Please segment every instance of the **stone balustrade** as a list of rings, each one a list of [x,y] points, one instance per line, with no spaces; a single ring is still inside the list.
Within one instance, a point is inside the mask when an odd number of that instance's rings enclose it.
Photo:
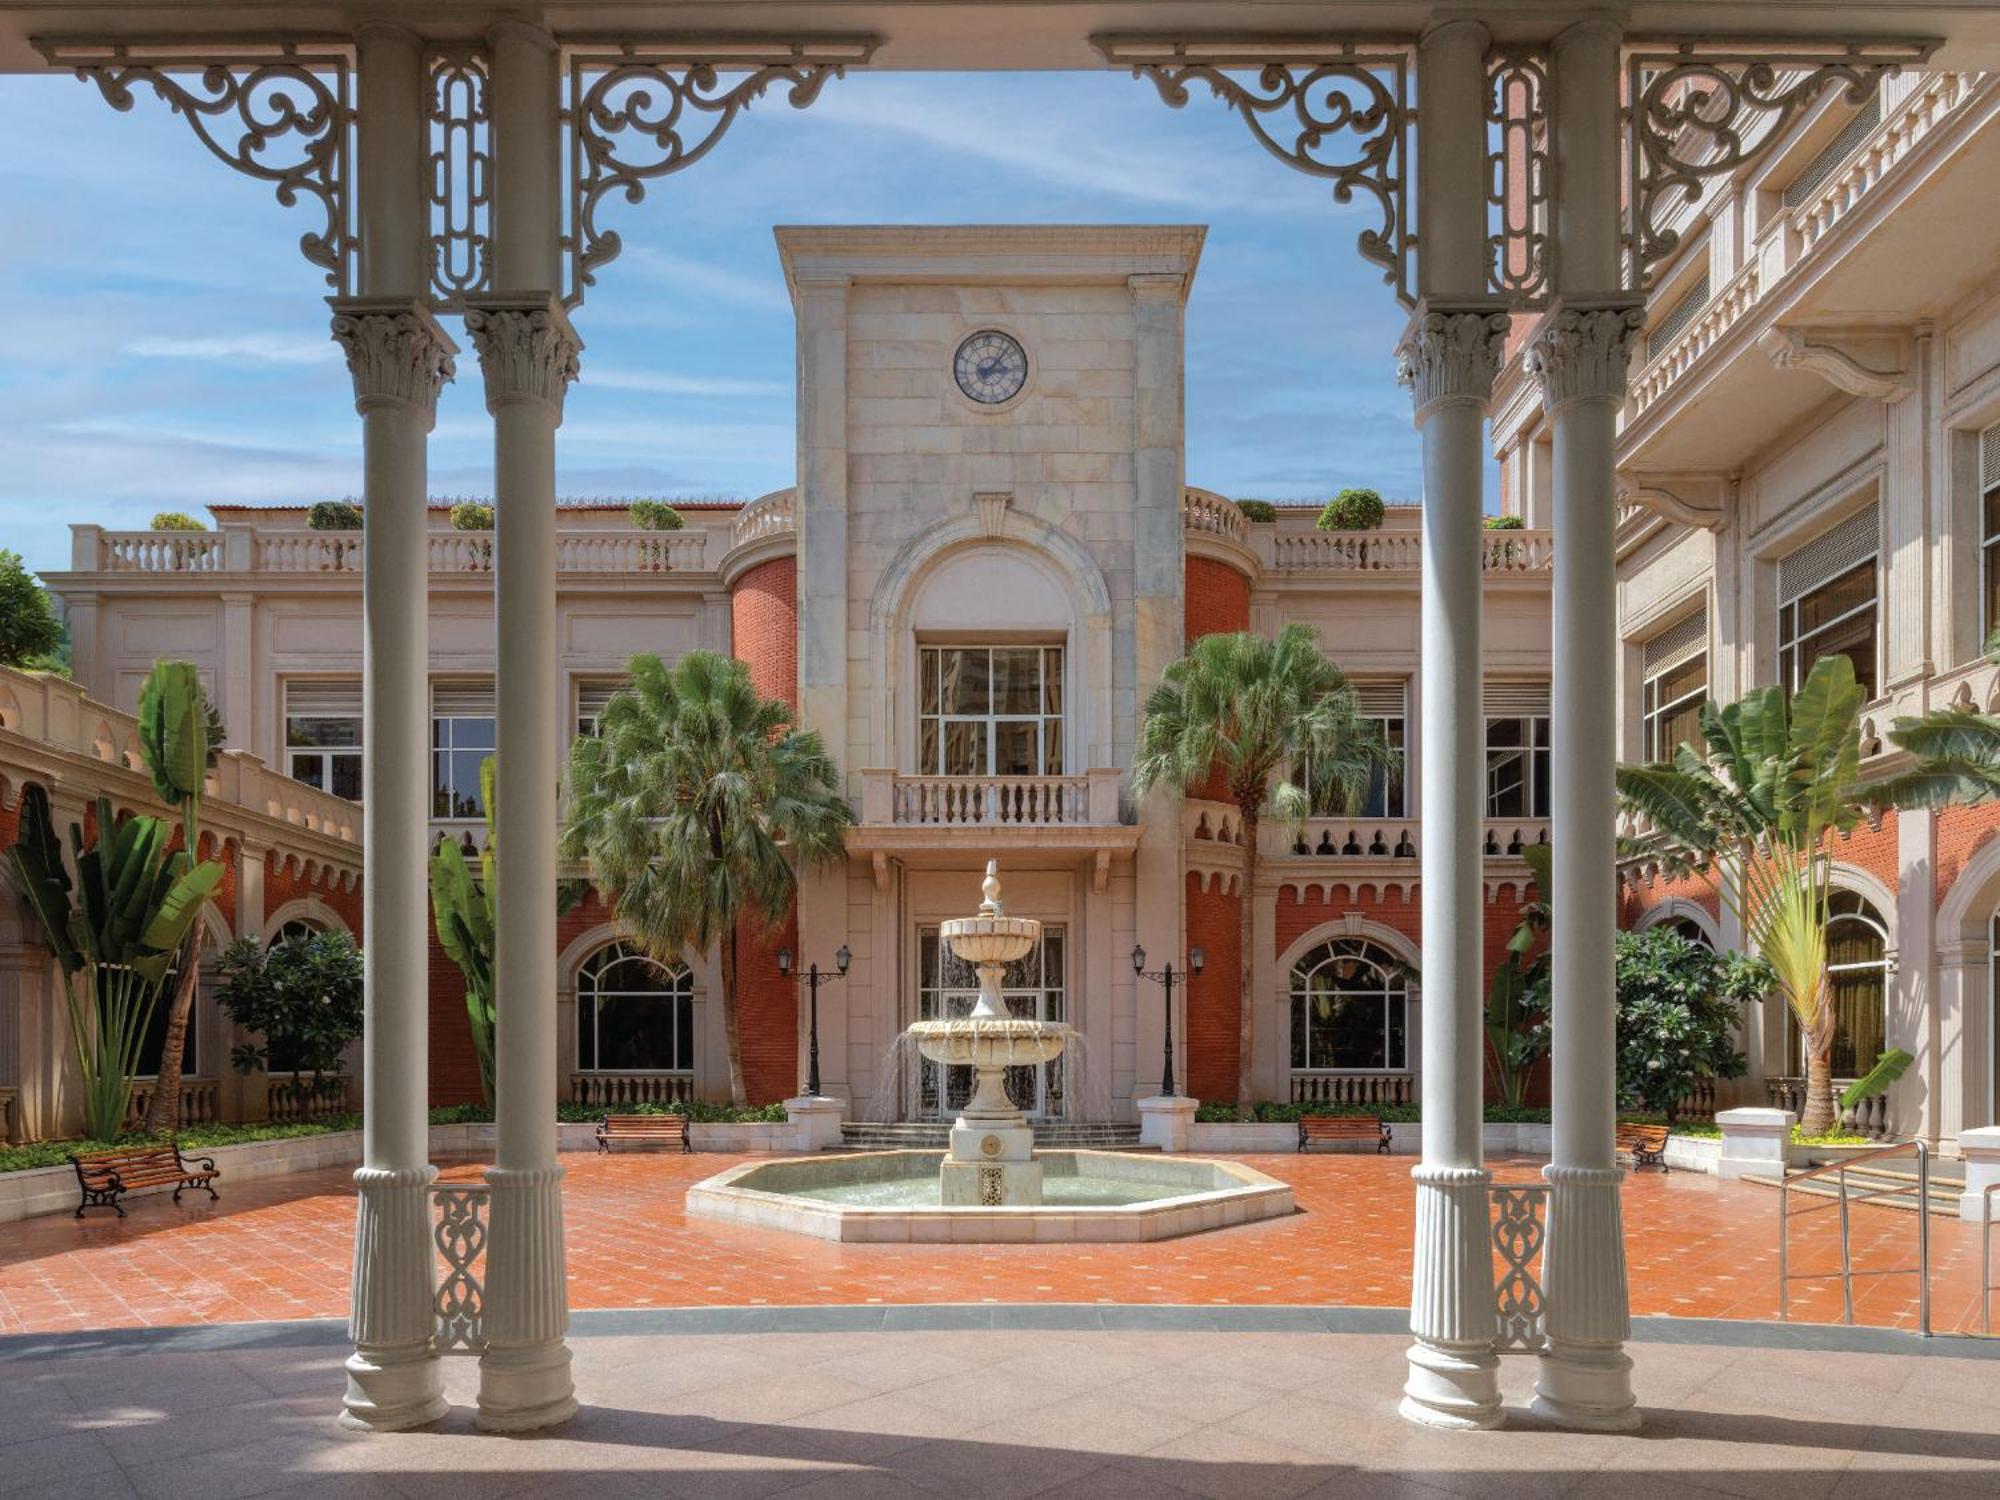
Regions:
[[[1292,1103],[1363,1107],[1401,1106],[1418,1102],[1416,1075],[1410,1071],[1351,1070],[1294,1070],[1290,1075],[1290,1099]]]
[[[181,1079],[180,1124],[182,1128],[218,1122],[222,1118],[219,1080],[213,1077],[185,1077]],[[126,1113],[126,1128],[133,1131],[141,1127],[150,1106],[156,1081],[153,1077],[131,1079],[132,1090]]]
[[[310,1077],[295,1080],[289,1073],[267,1076],[265,1088],[266,1118],[273,1123],[303,1123],[324,1121],[351,1112],[353,1107],[350,1091],[350,1080],[344,1077],[323,1077],[316,1091]]]
[[[1839,1103],[1839,1095],[1856,1080],[1851,1078],[1835,1078],[1832,1083],[1838,1124],[1847,1130],[1876,1139],[1884,1139],[1892,1134],[1888,1094],[1878,1094],[1850,1109],[1843,1109]],[[1807,1080],[1798,1076],[1770,1076],[1765,1079],[1767,1097],[1771,1106],[1802,1118],[1804,1112]]]
[[[1016,777],[915,776],[864,771],[863,822],[946,828],[1052,827],[1117,823],[1117,772],[1095,771],[1076,775]]]
[[[317,531],[303,528],[269,529],[227,526],[208,532],[113,532],[91,527],[76,527],[73,566],[79,572],[186,574],[358,575],[363,567],[360,531]],[[703,569],[709,565],[708,531],[692,526],[680,531],[573,527],[558,531],[555,566],[561,575],[634,575]],[[495,555],[494,531],[433,531],[428,538],[428,570],[433,575],[491,574]],[[790,529],[789,512],[782,525],[766,516],[773,529]]]
[[[1184,491],[1182,512],[1184,531],[1217,535],[1240,544],[1246,542],[1249,522],[1237,505],[1225,497],[1210,491],[1191,489]]]
[[[596,1071],[574,1071],[570,1076],[570,1102],[590,1108],[603,1108],[610,1111],[641,1105],[662,1105],[691,1102],[694,1096],[694,1077],[690,1071]]]
[[[763,497],[742,508],[733,519],[731,534],[731,547],[740,547],[769,537],[794,533],[797,528],[797,505],[795,491],[783,490]]]
[[[1418,531],[1375,531],[1281,532],[1271,538],[1268,568],[1275,573],[1405,574],[1414,578],[1420,569],[1422,540]],[[1482,567],[1487,574],[1548,577],[1553,567],[1553,534],[1545,530],[1508,530],[1484,532],[1482,543]]]
[[[189,532],[166,531],[120,532],[103,531],[98,534],[99,552],[95,568],[107,572],[175,573],[223,571],[225,563],[223,537],[215,531]]]

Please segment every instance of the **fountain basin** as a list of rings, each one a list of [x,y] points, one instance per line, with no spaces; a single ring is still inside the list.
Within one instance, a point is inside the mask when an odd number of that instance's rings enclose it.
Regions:
[[[1295,1212],[1291,1186],[1240,1163],[1191,1157],[1096,1151],[1037,1151],[1043,1174],[1043,1202],[1007,1207],[959,1207],[941,1202],[940,1169],[946,1154],[935,1151],[894,1151],[755,1162],[735,1167],[690,1187],[685,1201],[690,1214],[849,1243],[1137,1242],[1168,1239]]]
[[[1073,1033],[1067,1024],[1027,1019],[972,1016],[913,1023],[907,1030],[925,1057],[942,1064],[986,1069],[1039,1064],[1051,1061],[1061,1053]]]

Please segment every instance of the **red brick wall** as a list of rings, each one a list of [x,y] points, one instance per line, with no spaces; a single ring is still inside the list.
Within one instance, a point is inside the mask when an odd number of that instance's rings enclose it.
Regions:
[[[1199,873],[1187,873],[1185,905],[1189,948],[1200,945],[1205,951],[1204,973],[1189,978],[1184,1011],[1186,1074],[1181,1086],[1197,1099],[1228,1101],[1236,1099],[1240,1056],[1241,896],[1224,893],[1219,880],[1204,891]],[[1141,1058],[1141,1076],[1146,1078],[1151,1063]]]
[[[23,788],[17,785],[10,787],[0,787],[0,851],[10,847],[18,840],[20,819],[20,800]],[[7,802],[10,794],[13,800],[11,805]]]
[[[346,880],[322,867],[309,879],[301,865],[274,852],[267,856],[266,866],[264,919],[267,923],[276,912],[296,899],[315,898],[334,911],[359,943],[364,941],[360,882]]]
[[[792,1096],[801,1087],[798,990],[795,981],[778,972],[774,955],[780,946],[799,951],[796,903],[775,931],[748,922],[738,925],[737,940],[739,1029],[746,1089],[751,1104],[764,1104]],[[748,665],[752,680],[761,695],[798,706],[798,645],[796,560],[788,555],[752,568],[736,581],[732,591],[732,637],[734,654]]]
[[[483,1097],[476,1051],[474,1047],[465,1002],[465,983],[462,973],[438,941],[434,922],[428,922],[429,941],[428,1026],[429,1103],[433,1106],[481,1103]]]
[[[1214,558],[1188,557],[1185,564],[1184,625],[1186,639],[1190,642],[1206,634],[1239,632],[1249,629],[1250,609],[1250,581],[1242,572]]]

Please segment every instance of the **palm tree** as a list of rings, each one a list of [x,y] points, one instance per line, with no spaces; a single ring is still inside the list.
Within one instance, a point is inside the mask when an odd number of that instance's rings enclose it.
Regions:
[[[732,1101],[748,1104],[742,1068],[736,942],[739,919],[774,926],[791,907],[799,868],[839,859],[852,814],[840,790],[839,772],[818,734],[794,728],[787,704],[758,696],[743,662],[698,650],[669,670],[654,654],[635,655],[628,664],[630,683],[606,703],[597,736],[574,741],[569,762],[569,816],[561,841],[565,858],[582,858],[628,935],[658,962],[677,963],[686,949],[719,950]]]
[[[1973,804],[2000,796],[2000,718],[1966,707],[1951,706],[1917,718],[1899,717],[1888,737],[1914,758],[1907,768],[1864,789],[1874,804],[1905,809],[1936,809],[1953,804]]]
[[[1868,790],[1861,784],[1858,713],[1863,696],[1848,658],[1832,655],[1816,662],[1795,695],[1776,685],[1756,690],[1726,708],[1705,702],[1699,714],[1704,749],[1682,743],[1669,763],[1618,768],[1617,787],[1628,810],[1651,823],[1650,845],[1678,872],[1708,871],[1758,953],[1770,964],[1800,1030],[1807,1058],[1807,1088],[1801,1131],[1821,1135],[1836,1123],[1830,1063],[1836,1025],[1827,978],[1827,934],[1831,863],[1827,837],[1851,829],[1867,812]]]
[[[1244,861],[1240,956],[1238,1112],[1247,1119],[1250,1105],[1255,978],[1253,927],[1259,825],[1267,810],[1297,826],[1313,813],[1344,810],[1360,799],[1377,769],[1387,764],[1390,756],[1378,728],[1360,716],[1354,692],[1344,674],[1319,649],[1316,630],[1293,623],[1272,640],[1248,633],[1203,635],[1167,671],[1147,702],[1132,776],[1136,795],[1161,785],[1183,796],[1218,777],[1239,811]]]

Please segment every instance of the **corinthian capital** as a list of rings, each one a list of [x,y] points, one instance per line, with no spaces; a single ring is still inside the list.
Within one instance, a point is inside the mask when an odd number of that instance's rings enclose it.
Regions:
[[[454,378],[457,346],[425,308],[409,301],[360,298],[330,298],[332,336],[344,352],[353,382],[357,409],[363,413],[383,407],[403,407],[420,414],[427,424],[433,420],[440,386]]]
[[[1490,306],[1454,307],[1425,302],[1419,305],[1396,350],[1398,382],[1411,390],[1418,420],[1442,405],[1463,404],[1485,408],[1502,362],[1510,320],[1507,314]]]
[[[559,301],[551,296],[491,296],[466,299],[465,321],[480,360],[489,410],[524,401],[547,404],[560,416],[568,384],[578,378],[582,345]]]
[[[1570,402],[1588,400],[1622,403],[1626,395],[1628,367],[1646,316],[1642,299],[1621,296],[1613,298],[1563,301],[1552,307],[1529,343],[1525,357],[1527,370],[1540,384],[1545,411],[1553,413]]]

